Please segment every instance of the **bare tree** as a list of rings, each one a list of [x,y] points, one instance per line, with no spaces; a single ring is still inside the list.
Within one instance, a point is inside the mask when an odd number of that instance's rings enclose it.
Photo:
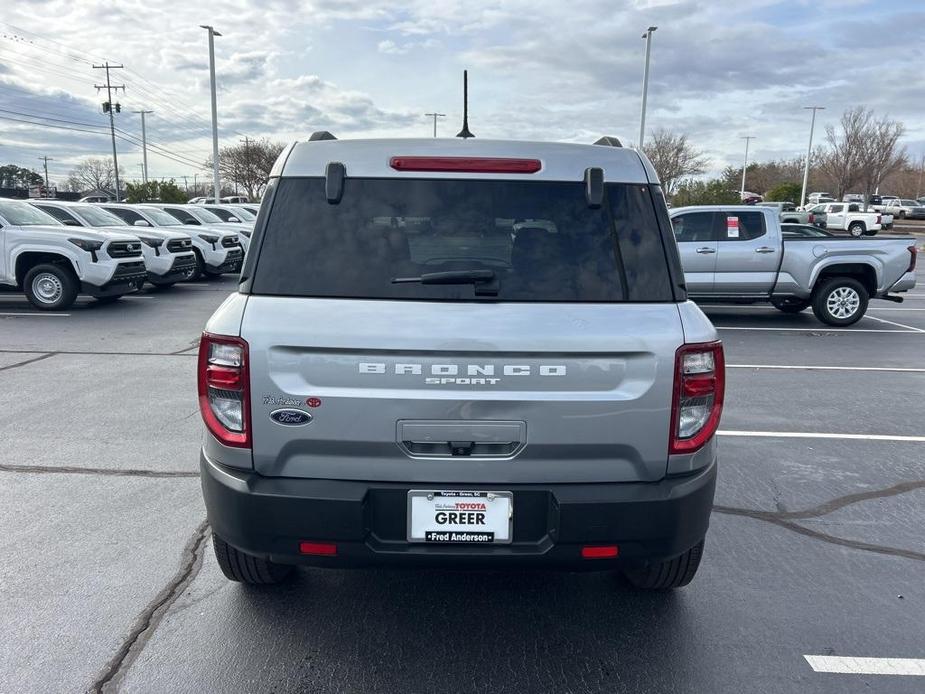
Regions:
[[[77,165],[69,174],[66,185],[67,189],[73,192],[88,192],[98,190],[114,193],[115,187],[114,171],[112,161],[107,158],[87,158]],[[124,172],[120,166],[119,176],[124,178]]]
[[[225,180],[236,183],[244,188],[249,199],[254,200],[261,194],[268,180],[271,169],[276,159],[285,147],[283,143],[274,143],[265,138],[260,140],[250,140],[245,143],[221,148],[219,156],[219,172]],[[212,161],[211,156],[204,164],[204,168],[212,170]]]
[[[642,149],[651,162],[659,176],[665,195],[670,198],[675,192],[682,179],[704,173],[709,162],[702,152],[695,149],[688,141],[686,135],[680,134],[676,135],[663,127],[654,131]]]
[[[870,196],[887,176],[899,170],[908,164],[905,148],[898,143],[905,132],[905,126],[900,122],[885,117],[870,121],[863,142],[859,175],[859,181],[862,186],[865,201],[869,200]]]

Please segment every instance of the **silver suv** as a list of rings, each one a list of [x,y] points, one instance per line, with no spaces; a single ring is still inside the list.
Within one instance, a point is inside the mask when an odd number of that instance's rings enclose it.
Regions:
[[[469,140],[336,140],[325,132],[284,150],[274,168],[238,289],[207,322],[199,353],[199,401],[207,430],[201,452],[202,485],[219,565],[228,579],[257,584],[280,582],[298,564],[340,568],[370,565],[522,567],[623,570],[634,585],[655,590],[688,584],[699,566],[717,478],[715,436],[723,404],[724,354],[712,324],[686,296],[682,269],[658,179],[645,157],[607,137],[595,145]]]

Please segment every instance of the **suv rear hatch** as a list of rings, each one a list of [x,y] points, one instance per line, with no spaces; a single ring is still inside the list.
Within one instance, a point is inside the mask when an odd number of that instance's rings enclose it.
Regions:
[[[581,182],[429,179],[350,179],[340,204],[327,203],[323,178],[280,179],[260,247],[240,334],[248,344],[253,458],[256,472],[269,476],[419,483],[526,483],[656,481],[666,472],[676,349],[685,342],[650,188],[639,184],[607,184],[603,206],[589,207]],[[288,408],[312,414],[281,423]]]

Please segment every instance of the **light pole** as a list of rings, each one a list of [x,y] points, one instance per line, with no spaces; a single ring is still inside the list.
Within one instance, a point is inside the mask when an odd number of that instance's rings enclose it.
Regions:
[[[806,110],[812,110],[812,116],[811,125],[808,148],[804,168],[804,172],[801,195],[800,207],[804,207],[807,193],[808,175],[811,155],[815,120],[817,110],[825,110],[826,107],[812,106],[810,107],[802,107]]]
[[[638,143],[638,147],[641,151],[643,145],[644,139],[647,99],[650,64],[651,42],[652,34],[658,28],[655,26],[650,26],[642,36],[646,41],[645,63],[642,96],[640,124],[640,131]]]
[[[446,117],[446,114],[434,112],[432,113],[427,113],[423,115],[433,118],[433,137],[436,138],[437,136],[437,119],[440,117]]]
[[[146,146],[146,132],[145,115],[153,113],[151,110],[142,110],[138,111],[133,111],[133,113],[137,113],[141,115],[142,146],[143,154],[143,181],[146,185],[148,181],[147,149]]]
[[[211,94],[212,131],[213,141],[213,173],[214,195],[216,204],[220,202],[219,152],[218,147],[217,114],[216,79],[215,70],[214,36],[223,36],[210,25],[200,25],[201,28],[207,29],[208,34],[210,70]]]
[[[746,173],[748,161],[748,153],[750,141],[751,139],[755,139],[755,136],[744,136],[739,139],[743,139],[746,141],[745,156],[745,160],[743,166],[743,170],[740,195],[740,197],[744,202],[744,197],[746,177]]]

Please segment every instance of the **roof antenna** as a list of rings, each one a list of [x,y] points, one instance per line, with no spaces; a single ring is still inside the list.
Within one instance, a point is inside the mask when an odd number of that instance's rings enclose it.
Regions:
[[[468,85],[467,70],[464,70],[464,114],[462,130],[458,133],[456,137],[464,138],[469,138],[476,137],[470,131],[468,127]]]

